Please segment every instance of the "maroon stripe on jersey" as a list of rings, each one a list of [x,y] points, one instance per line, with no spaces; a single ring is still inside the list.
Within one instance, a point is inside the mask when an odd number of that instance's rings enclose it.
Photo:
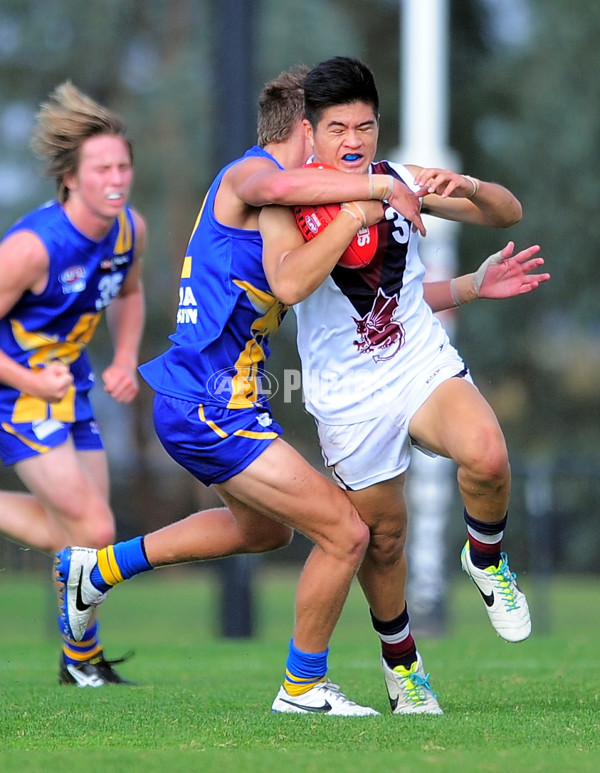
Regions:
[[[398,294],[402,288],[411,223],[391,207],[386,205],[385,219],[378,224],[378,247],[376,255],[369,265],[360,269],[351,269],[335,266],[331,274],[333,280],[340,290],[349,300],[359,314],[363,317],[371,312],[376,298],[381,290],[388,298]],[[385,162],[379,162],[373,165],[373,173],[390,174],[400,179],[391,167]]]

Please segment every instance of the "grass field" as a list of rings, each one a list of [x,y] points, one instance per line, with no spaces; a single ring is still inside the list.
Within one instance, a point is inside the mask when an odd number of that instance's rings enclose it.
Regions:
[[[121,673],[139,684],[134,688],[111,687],[97,690],[60,687],[56,684],[57,638],[52,625],[53,599],[42,575],[0,573],[0,769],[3,773],[57,770],[114,771],[271,771],[376,771],[508,772],[593,771],[600,769],[600,669],[597,656],[600,633],[600,580],[554,581],[547,595],[537,597],[524,581],[534,609],[542,609],[547,630],[518,645],[508,645],[494,635],[476,591],[466,578],[457,578],[451,594],[451,629],[445,638],[421,640],[419,647],[445,713],[443,717],[399,717],[390,714],[378,660],[378,648],[359,589],[354,587],[332,643],[329,675],[354,699],[382,711],[381,717],[357,718],[273,715],[268,710],[281,681],[290,632],[296,571],[260,570],[257,580],[258,634],[250,640],[220,640],[215,609],[218,587],[212,573],[206,570],[168,570],[140,577],[113,592],[102,609],[103,638],[108,658],[134,648],[136,656],[121,667]]]

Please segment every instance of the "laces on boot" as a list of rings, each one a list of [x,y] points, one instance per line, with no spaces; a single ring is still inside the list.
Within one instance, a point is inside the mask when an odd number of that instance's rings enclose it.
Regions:
[[[105,659],[103,652],[87,661],[88,662],[94,665],[103,666],[110,668],[115,665],[123,663],[132,658],[135,654],[133,650],[130,650],[123,655],[119,658],[111,659]]]
[[[417,673],[412,673],[402,666],[393,669],[403,680],[404,685],[407,697],[414,705],[423,705],[426,700],[426,691],[430,693],[435,698],[437,698],[429,682],[429,672],[424,677]]]
[[[500,565],[490,573],[494,578],[497,584],[498,591],[504,602],[507,609],[511,610],[519,608],[515,593],[515,588],[517,575],[510,570],[508,563],[506,554],[502,553],[501,556],[502,559]]]

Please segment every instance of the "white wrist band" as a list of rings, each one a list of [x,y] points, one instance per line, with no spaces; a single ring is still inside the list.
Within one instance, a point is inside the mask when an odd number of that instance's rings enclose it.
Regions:
[[[345,212],[349,214],[360,223],[361,227],[362,228],[366,227],[366,222],[367,222],[365,213],[357,202],[353,201],[354,202],[345,202],[341,204],[341,212]]]
[[[456,307],[460,306],[461,302],[458,296],[457,292],[456,283],[456,279],[452,278],[450,281],[450,290],[452,299]]]
[[[470,181],[473,186],[473,192],[466,198],[473,199],[478,193],[480,185],[480,181],[476,178],[474,178],[469,175],[461,175],[466,179]]]
[[[389,200],[389,198],[392,194],[393,193],[394,181],[395,178],[391,175],[387,175],[389,184],[389,186],[387,191],[384,195],[382,200],[385,201]]]

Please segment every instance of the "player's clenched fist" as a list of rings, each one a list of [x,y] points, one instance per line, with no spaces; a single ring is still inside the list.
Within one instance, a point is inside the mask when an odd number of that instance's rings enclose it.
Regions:
[[[118,402],[125,403],[131,402],[137,395],[139,391],[139,386],[136,371],[121,367],[113,363],[103,372],[102,377],[105,391]]]
[[[28,390],[32,396],[38,397],[51,403],[60,402],[66,395],[73,382],[73,377],[69,368],[62,361],[53,361],[42,368],[37,368],[31,371],[33,377],[31,381],[32,387]]]

